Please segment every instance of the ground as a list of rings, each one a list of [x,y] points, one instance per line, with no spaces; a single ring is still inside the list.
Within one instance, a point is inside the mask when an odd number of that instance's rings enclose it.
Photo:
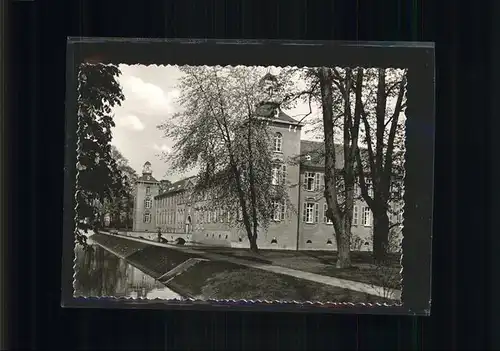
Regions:
[[[335,266],[337,256],[337,252],[331,251],[301,251],[279,250],[260,250],[258,254],[254,254],[245,249],[202,247],[203,251],[216,253],[226,255],[232,257],[237,257],[260,263],[275,265],[333,277],[347,279],[364,283],[382,286],[387,286],[394,289],[401,289],[401,275],[400,254],[392,255],[389,260],[390,264],[388,266],[374,265],[370,252],[351,252],[352,264],[352,268],[342,269],[337,269]]]
[[[243,268],[221,262],[203,262],[176,277],[171,283],[175,284],[175,287],[183,291],[189,291],[190,295],[197,298],[220,300],[251,300],[298,301],[308,301],[366,303],[389,303],[389,300],[359,292],[346,289],[328,286],[321,284],[249,268]]]
[[[324,284],[266,271],[249,267],[245,267],[222,260],[207,260],[196,264],[164,283],[183,295],[194,298],[209,299],[220,299],[281,300],[343,302],[386,303],[391,301],[359,291]],[[200,250],[200,258],[203,252],[241,259],[248,261],[285,267],[312,273],[382,286],[393,286],[399,288],[399,271],[397,267],[398,259],[394,257],[394,265],[383,270],[395,274],[388,283],[381,280],[375,266],[370,265],[370,253],[361,252],[353,253],[354,268],[340,270],[335,268],[336,252],[268,251],[261,250],[259,254],[253,254],[249,250],[214,247],[189,247],[190,254],[171,248],[153,246],[110,235],[99,234],[92,236],[93,240],[119,254],[132,264],[154,278],[162,281],[161,276],[191,257],[196,257],[196,250]]]

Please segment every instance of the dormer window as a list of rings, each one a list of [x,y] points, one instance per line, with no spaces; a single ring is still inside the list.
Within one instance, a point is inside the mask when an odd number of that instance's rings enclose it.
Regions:
[[[305,155],[305,159],[308,161],[312,160],[311,159],[311,156],[309,155]]]
[[[282,143],[283,141],[282,134],[278,132],[274,134],[274,151],[277,152],[282,152]]]

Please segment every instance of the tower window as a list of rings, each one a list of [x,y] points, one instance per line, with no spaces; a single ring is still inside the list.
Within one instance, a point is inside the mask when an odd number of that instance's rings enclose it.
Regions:
[[[150,209],[152,204],[152,203],[151,199],[146,199],[145,202],[145,208]]]
[[[150,195],[151,191],[151,190],[150,186],[147,186],[146,189],[146,194],[149,195]]]
[[[151,217],[150,213],[145,213],[144,216],[143,220],[145,224],[146,223],[150,223],[151,221]]]
[[[278,132],[274,134],[274,151],[277,152],[282,152],[282,143],[283,141],[282,134]]]

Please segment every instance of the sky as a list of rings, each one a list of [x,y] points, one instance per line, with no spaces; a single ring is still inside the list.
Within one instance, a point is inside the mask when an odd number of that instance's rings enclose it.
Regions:
[[[125,98],[121,105],[113,109],[115,125],[112,131],[113,136],[112,143],[129,161],[130,166],[140,174],[144,163],[148,161],[152,164],[153,176],[157,179],[167,179],[171,181],[176,181],[193,174],[182,174],[172,173],[165,161],[160,158],[161,152],[170,152],[175,142],[164,137],[161,131],[157,129],[158,125],[168,118],[180,108],[176,102],[180,92],[176,88],[178,81],[182,74],[176,66],[138,65],[120,65],[119,67],[122,73],[118,80],[122,87]],[[293,109],[285,112],[299,121],[309,110],[309,105],[300,103]],[[313,134],[302,131],[302,139],[313,140]],[[306,119],[313,119],[319,112],[317,108],[313,108],[313,113]]]

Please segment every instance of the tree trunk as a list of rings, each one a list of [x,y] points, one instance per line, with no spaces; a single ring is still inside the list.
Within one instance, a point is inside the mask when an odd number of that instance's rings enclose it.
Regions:
[[[379,212],[378,211],[373,213],[374,218],[373,229],[373,251],[374,259],[378,262],[382,262],[386,257],[388,250],[389,240],[389,221],[387,213],[383,211]]]
[[[336,268],[347,268],[351,267],[350,246],[350,235],[351,225],[344,220],[341,227],[340,231],[336,234],[337,243],[337,247],[338,255],[336,264]]]
[[[250,246],[250,250],[255,253],[258,253],[257,239],[256,235],[251,235],[247,236],[249,237]]]

